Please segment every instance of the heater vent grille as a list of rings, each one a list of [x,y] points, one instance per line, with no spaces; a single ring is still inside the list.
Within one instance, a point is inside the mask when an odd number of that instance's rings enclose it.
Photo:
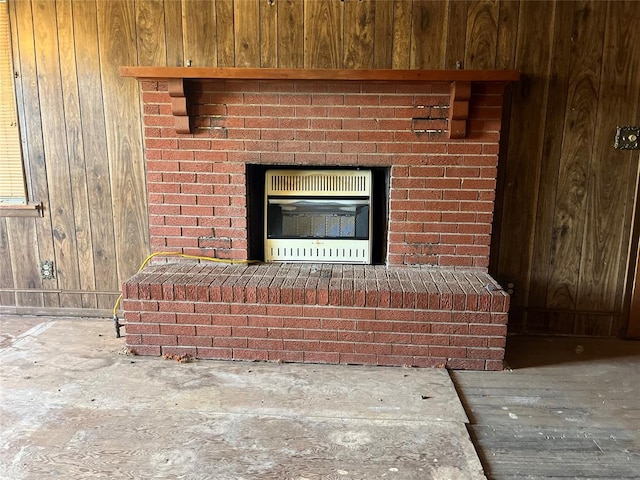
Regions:
[[[266,172],[267,178],[267,195],[280,195],[284,196],[293,195],[297,196],[316,195],[353,196],[369,196],[371,187],[371,171],[337,171],[333,172],[308,170],[272,170]]]
[[[267,247],[266,251],[267,261],[276,262],[288,261],[313,262],[366,264],[371,263],[369,241],[347,240],[325,240],[321,242],[314,240],[277,240],[269,239],[267,242]]]

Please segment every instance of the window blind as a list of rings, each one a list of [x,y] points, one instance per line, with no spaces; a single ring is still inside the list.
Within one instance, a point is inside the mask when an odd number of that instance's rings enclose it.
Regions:
[[[8,5],[6,0],[0,0],[0,203],[26,203],[26,196],[19,130],[17,118],[11,51],[11,41],[9,25]]]

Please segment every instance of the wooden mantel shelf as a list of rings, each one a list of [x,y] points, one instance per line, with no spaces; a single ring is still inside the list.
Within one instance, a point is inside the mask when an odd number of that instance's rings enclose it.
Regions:
[[[169,93],[172,98],[172,109],[178,133],[191,133],[185,89],[185,79],[272,80],[290,80],[361,81],[384,82],[427,82],[450,83],[451,95],[449,113],[449,138],[465,138],[472,83],[505,83],[519,80],[520,72],[513,70],[413,70],[379,69],[310,69],[296,68],[292,69],[276,68],[169,67],[131,66],[122,66],[119,73],[124,77],[134,77],[140,80],[159,80],[168,82]]]
[[[465,81],[476,82],[503,82],[518,81],[520,73],[514,70],[412,70],[378,69],[314,69],[292,68],[250,68],[182,67],[121,66],[120,71],[121,76],[142,79],[198,79],[281,80],[333,80],[356,81],[393,81],[397,82],[408,81],[412,82],[419,81],[442,82]]]

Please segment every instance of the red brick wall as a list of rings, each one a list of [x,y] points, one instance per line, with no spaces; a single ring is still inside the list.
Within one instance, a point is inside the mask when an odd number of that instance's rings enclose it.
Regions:
[[[424,130],[446,129],[449,84],[401,84],[348,82],[208,81],[191,83],[188,101],[194,122],[194,134],[176,134],[166,82],[142,82],[143,95],[151,240],[154,250],[169,250],[228,259],[247,259],[247,243],[245,164],[343,166],[390,166],[391,179],[387,265],[428,265],[487,268],[495,191],[496,171],[503,87],[499,85],[474,85],[470,109],[469,133],[466,139],[449,140],[446,133],[428,133]]]

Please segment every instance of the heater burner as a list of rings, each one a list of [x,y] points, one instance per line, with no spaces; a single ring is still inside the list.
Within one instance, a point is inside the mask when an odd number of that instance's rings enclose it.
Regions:
[[[294,261],[307,262],[371,263],[371,170],[296,170],[268,170],[265,174],[265,260],[272,262]]]

